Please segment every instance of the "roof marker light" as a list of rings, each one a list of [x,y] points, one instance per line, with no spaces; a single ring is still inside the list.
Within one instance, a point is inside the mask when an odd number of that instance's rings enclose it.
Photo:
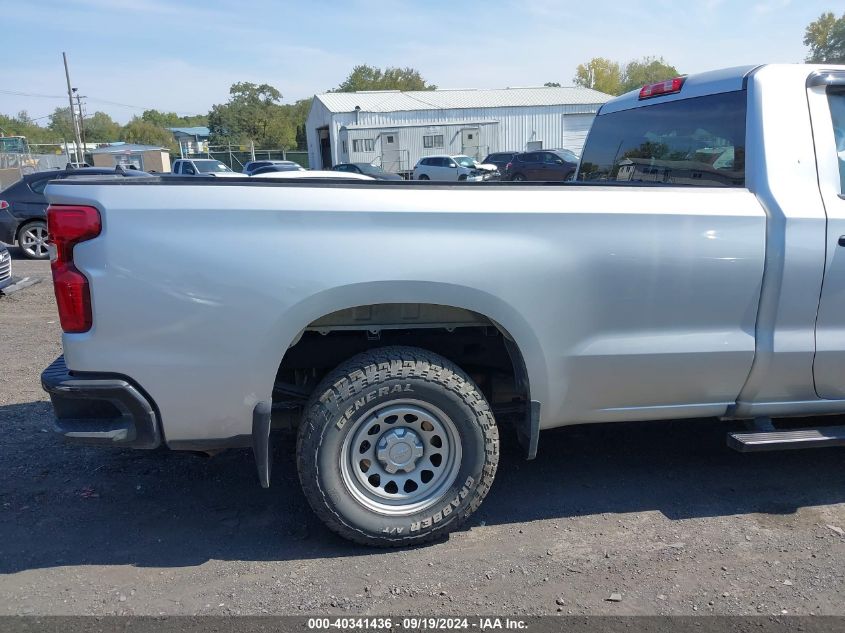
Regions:
[[[639,93],[639,99],[641,100],[659,96],[679,93],[683,86],[686,77],[677,77],[672,79],[656,83],[643,85]]]

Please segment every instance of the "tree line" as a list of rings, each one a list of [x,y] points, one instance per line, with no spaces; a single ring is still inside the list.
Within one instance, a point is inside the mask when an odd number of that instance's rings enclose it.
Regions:
[[[246,144],[253,141],[258,149],[305,149],[305,122],[312,99],[304,99],[286,104],[280,91],[273,85],[238,82],[230,87],[228,101],[214,105],[208,113],[188,116],[152,109],[135,116],[125,125],[118,124],[106,113],[98,111],[84,118],[85,141],[91,143],[120,141],[160,146],[178,151],[169,127],[208,126],[212,144]],[[661,57],[648,56],[623,63],[602,57],[597,57],[578,65],[572,81],[575,85],[592,88],[611,95],[618,95],[646,84],[678,76],[680,71]],[[382,69],[363,64],[354,67],[344,81],[330,91],[347,92],[366,90],[435,90],[437,86],[428,82],[415,68],[389,67]],[[833,12],[825,12],[806,27],[803,43],[809,50],[805,62],[845,64],[845,13],[837,18]],[[30,143],[54,143],[75,138],[69,108],[58,107],[47,118],[46,126],[34,120],[24,110],[16,115],[0,115],[0,134],[26,136]],[[545,86],[561,86],[559,82],[547,82]]]

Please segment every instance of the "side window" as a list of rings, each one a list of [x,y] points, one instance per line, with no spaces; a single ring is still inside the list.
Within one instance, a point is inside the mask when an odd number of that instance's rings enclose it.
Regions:
[[[351,171],[350,166],[345,164],[340,164],[335,167],[336,172],[337,171],[346,172]]]
[[[845,91],[828,92],[828,99],[832,122],[838,160],[840,179],[840,193],[845,194]]]
[[[543,156],[543,162],[544,162],[548,164],[556,164],[556,162],[561,159],[560,158],[554,154],[550,153],[544,153]]]
[[[175,161],[172,166],[171,172],[175,174],[179,174],[181,170],[181,161]]]
[[[444,145],[444,135],[423,135],[423,146],[428,149],[433,148],[442,148]]]
[[[38,180],[34,181],[29,184],[29,188],[36,194],[43,194],[46,186],[50,179],[48,178],[43,178]]]
[[[457,163],[453,160],[450,158],[444,158],[440,160],[442,160],[443,166],[448,167],[457,167]]]
[[[526,163],[539,162],[539,155],[536,153],[525,153],[520,158],[520,162]]]
[[[746,91],[736,91],[637,107],[630,109],[597,116],[593,124],[584,149],[578,180],[650,183],[720,187],[745,187],[745,143]]]
[[[353,152],[370,152],[374,151],[375,139],[353,139]]]

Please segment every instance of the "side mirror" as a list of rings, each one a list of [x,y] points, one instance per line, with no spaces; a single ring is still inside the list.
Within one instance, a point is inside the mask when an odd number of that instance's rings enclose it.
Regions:
[[[453,168],[457,168],[459,166],[454,162],[450,164],[449,167]]]
[[[192,167],[186,167],[183,169],[183,173],[191,175],[195,175],[196,172],[195,171]]]
[[[562,165],[564,164],[564,161],[561,159],[556,159],[555,162],[555,164]]]

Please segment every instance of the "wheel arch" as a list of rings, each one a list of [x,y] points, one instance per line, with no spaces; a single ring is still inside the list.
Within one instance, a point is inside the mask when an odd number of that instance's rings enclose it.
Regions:
[[[47,225],[47,218],[33,217],[28,217],[28,218],[20,220],[15,230],[15,239],[19,240],[20,236],[25,229],[30,226],[34,224],[42,224]]]
[[[335,287],[310,296],[294,305],[279,318],[276,329],[275,349],[280,350],[276,365],[270,372],[275,372],[282,364],[289,350],[296,345],[307,330],[318,327],[321,322],[330,324],[332,315],[346,311],[375,306],[403,304],[440,307],[449,310],[470,312],[483,319],[502,334],[513,368],[515,378],[522,383],[532,405],[533,428],[539,424],[539,403],[547,401],[548,387],[548,374],[546,358],[532,326],[520,312],[501,298],[475,288],[449,283],[397,280],[361,283]],[[370,330],[365,322],[353,329]]]

